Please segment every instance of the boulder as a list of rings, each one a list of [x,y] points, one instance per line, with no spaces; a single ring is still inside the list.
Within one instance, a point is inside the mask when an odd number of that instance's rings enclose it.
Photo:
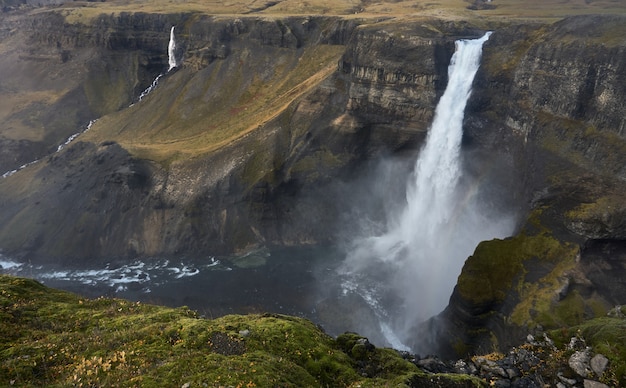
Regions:
[[[590,366],[594,373],[599,377],[601,377],[608,365],[609,360],[604,355],[600,354],[596,354],[590,361]]]
[[[590,349],[575,351],[568,360],[568,364],[573,371],[580,376],[584,378],[589,377],[592,373],[590,366]]]

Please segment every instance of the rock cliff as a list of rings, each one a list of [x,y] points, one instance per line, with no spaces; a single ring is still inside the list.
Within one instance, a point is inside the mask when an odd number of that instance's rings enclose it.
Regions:
[[[360,162],[380,153],[414,147],[423,138],[438,95],[445,86],[447,62],[453,49],[453,37],[446,36],[440,22],[431,26],[415,25],[389,31],[371,27],[355,32],[360,21],[306,17],[266,20],[253,17],[230,19],[192,15],[125,15],[96,17],[87,25],[66,23],[60,14],[41,16],[18,33],[9,33],[7,39],[27,38],[34,47],[65,54],[67,61],[47,58],[45,65],[57,64],[56,68],[83,69],[87,72],[74,88],[84,98],[64,108],[53,101],[42,101],[45,109],[64,113],[72,121],[58,126],[18,121],[13,114],[6,117],[31,131],[42,131],[47,137],[17,149],[3,161],[6,171],[39,154],[31,150],[37,146],[51,151],[77,128],[79,121],[66,111],[90,112],[90,118],[103,117],[71,147],[3,180],[4,202],[2,244],[4,251],[36,259],[101,258],[180,254],[201,255],[245,250],[263,244],[287,245],[333,241],[332,227],[341,204],[327,199],[334,194],[323,190],[332,179],[352,174]],[[179,23],[177,31],[182,66],[162,79],[158,89],[139,103],[127,107],[164,67],[169,24]],[[44,85],[45,93],[64,93],[68,87]],[[80,214],[83,221],[48,222],[66,213],[68,221]],[[9,110],[22,114],[35,107],[9,106]],[[100,206],[105,195],[110,205],[127,203],[114,209]],[[57,23],[64,27],[50,34],[41,33]],[[67,199],[62,201],[48,194],[62,190]],[[16,63],[29,65],[30,58],[16,57]],[[415,60],[398,62],[399,52]],[[380,60],[366,53],[381,49]],[[453,34],[469,33],[453,26]],[[17,94],[30,95],[36,90],[21,91]],[[19,18],[14,25],[26,26]],[[111,178],[122,186],[110,185]],[[107,169],[100,160],[110,161]],[[163,30],[157,39],[154,31]]]
[[[506,240],[482,242],[466,263],[448,307],[439,319],[451,323],[451,330],[445,332],[448,353],[504,348],[518,342],[528,331],[566,327],[604,313],[613,306],[625,302],[619,294],[626,290],[623,276],[624,250],[624,144],[624,111],[619,102],[623,97],[613,99],[606,96],[623,95],[626,70],[623,63],[625,42],[615,36],[623,29],[623,17],[575,17],[547,26],[517,26],[496,32],[485,48],[483,66],[478,77],[467,125],[468,143],[492,152],[508,154],[510,165],[518,172],[520,203],[525,209],[518,235]],[[463,326],[460,337],[452,333]],[[616,290],[609,292],[606,283]]]
[[[431,19],[404,22],[331,17],[212,17],[196,14],[157,15],[136,13],[95,16],[86,23],[75,23],[61,9],[34,14],[2,13],[0,66],[3,70],[0,92],[11,97],[2,102],[0,113],[1,168],[6,172],[35,159],[40,161],[0,180],[0,246],[5,253],[35,261],[109,260],[152,255],[187,255],[197,257],[248,250],[263,245],[290,245],[337,242],[341,209],[357,197],[340,184],[367,168],[368,162],[383,154],[401,155],[418,148],[425,135],[437,100],[447,82],[446,69],[457,38],[479,36],[487,25]],[[612,304],[623,303],[625,246],[625,125],[626,67],[623,16],[570,18],[556,23],[501,23],[487,44],[466,117],[465,145],[469,169],[484,176],[498,188],[494,206],[515,207],[520,216],[519,233],[508,240],[483,242],[466,264],[448,308],[436,321],[445,343],[438,351],[450,354],[510,345],[530,329],[573,324],[607,310]],[[160,78],[158,87],[139,103],[137,98],[167,66],[167,44],[170,26],[176,25],[180,67]],[[58,153],[56,147],[94,118],[100,118],[89,130]]]

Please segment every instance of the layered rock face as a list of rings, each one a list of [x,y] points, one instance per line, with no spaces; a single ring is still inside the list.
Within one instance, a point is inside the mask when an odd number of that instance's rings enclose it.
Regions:
[[[567,326],[604,313],[614,305],[624,303],[625,284],[623,280],[624,251],[624,145],[624,109],[620,102],[624,99],[626,75],[624,41],[615,37],[623,28],[623,17],[576,17],[548,26],[535,27],[523,26],[496,33],[485,49],[484,65],[479,76],[472,107],[474,111],[468,121],[468,136],[481,147],[510,154],[511,164],[521,173],[519,186],[526,209],[519,234],[508,240],[481,243],[466,263],[448,308],[439,318],[451,325],[442,335],[448,353],[504,348],[518,342],[529,331]],[[619,292],[608,291],[608,285]]]
[[[370,166],[366,163],[383,154],[414,156],[428,129],[434,107],[447,82],[447,67],[457,38],[479,36],[482,32],[468,24],[434,20],[400,23],[305,17],[273,19],[134,14],[95,17],[87,25],[66,22],[62,13],[44,12],[38,16],[3,14],[1,67],[16,77],[2,79],[1,90],[13,98],[1,110],[2,170],[9,170],[34,159],[42,160],[0,181],[0,247],[5,253],[38,261],[97,261],[153,255],[186,255],[196,257],[249,250],[263,245],[292,245],[336,242],[344,210],[358,195],[341,184]],[[447,354],[504,346],[535,326],[558,327],[604,311],[612,304],[623,303],[623,277],[625,223],[624,110],[626,75],[622,17],[579,17],[548,25],[512,25],[498,29],[484,47],[483,61],[466,114],[467,169],[497,184],[495,207],[515,207],[520,216],[519,234],[508,240],[482,243],[466,264],[448,309],[439,317],[437,327],[446,343],[438,350]],[[158,87],[138,104],[137,97],[167,66],[167,44],[171,25],[176,25],[179,68],[161,78]],[[53,152],[66,138],[97,117],[95,126],[57,154]]]
[[[74,146],[4,179],[1,186],[4,197],[2,247],[6,252],[40,260],[73,260],[177,254],[202,255],[246,250],[266,243],[286,245],[333,241],[333,224],[341,205],[321,187],[337,177],[350,175],[361,161],[381,153],[414,146],[423,137],[438,94],[445,85],[445,70],[453,45],[445,34],[420,27],[422,37],[417,37],[411,26],[390,34],[367,30],[353,34],[358,22],[327,18],[293,18],[275,21],[252,18],[222,19],[191,15],[147,15],[141,14],[95,17],[89,25],[64,24],[62,16],[53,12],[32,20],[15,17],[6,42],[27,39],[30,51],[53,52],[42,63],[59,71],[59,83],[14,90],[25,98],[40,92],[55,96],[40,102],[44,111],[59,112],[66,120],[61,126],[48,121],[27,122],[18,118],[36,107],[9,106],[6,122],[16,122],[29,132],[42,131],[45,136],[15,149],[3,161],[5,171],[50,152],[89,118],[103,117]],[[140,103],[128,107],[165,66],[169,24],[177,24],[180,69],[164,78],[156,91]],[[34,60],[15,53],[12,71],[20,75],[17,65],[32,70]],[[378,61],[367,52],[384,49],[391,55],[397,45],[396,57]],[[110,153],[111,166],[106,168],[92,155]],[[73,104],[57,100],[68,94],[81,94]],[[398,51],[416,61],[397,63]],[[116,209],[98,206],[106,195],[109,205],[118,204]],[[57,170],[58,160],[66,160],[66,167]],[[68,218],[63,222],[53,222],[57,217]],[[62,190],[65,201],[55,197]],[[106,184],[113,180],[122,186]]]

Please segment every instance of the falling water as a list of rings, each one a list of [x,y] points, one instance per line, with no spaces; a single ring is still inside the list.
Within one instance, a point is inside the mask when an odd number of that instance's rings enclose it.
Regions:
[[[460,184],[461,171],[460,152],[464,111],[471,92],[471,85],[479,66],[483,43],[490,37],[488,32],[482,38],[474,40],[458,40],[448,71],[448,85],[436,108],[434,120],[407,187],[405,208],[399,215],[389,220],[384,234],[360,239],[354,243],[340,270],[343,280],[343,295],[357,295],[365,301],[378,319],[378,330],[389,344],[397,349],[412,350],[405,344],[413,341],[410,330],[417,322],[422,321],[439,312],[445,307],[463,263],[480,241],[510,233],[509,227],[487,219],[478,212],[475,199],[471,197],[471,188]]]
[[[168,46],[168,57],[169,67],[168,71],[170,71],[174,68],[177,67],[177,62],[175,56],[176,47],[175,36],[175,26],[172,26],[170,32],[170,38]]]
[[[175,33],[175,26],[172,26],[170,32],[170,37],[168,45],[168,62],[169,66],[166,73],[170,71],[178,66],[177,61],[175,55],[176,50]],[[160,80],[164,75],[164,73],[161,73],[154,79],[150,86],[143,91],[139,96],[137,101],[141,101],[155,89],[158,85]],[[134,103],[129,106],[133,107]]]

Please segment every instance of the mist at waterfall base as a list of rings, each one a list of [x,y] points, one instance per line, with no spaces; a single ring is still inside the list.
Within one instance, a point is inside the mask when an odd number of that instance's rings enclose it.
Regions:
[[[447,304],[464,262],[480,241],[505,237],[511,234],[514,226],[513,217],[501,214],[485,196],[487,192],[478,181],[463,173],[461,146],[463,133],[462,128],[465,107],[471,92],[471,86],[479,65],[483,43],[490,37],[488,33],[480,39],[456,41],[457,48],[450,64],[448,85],[438,104],[428,136],[406,184],[404,202],[398,205],[387,205],[381,222],[368,217],[363,218],[362,234],[346,246],[346,258],[337,271],[338,282],[341,286],[337,298],[344,300],[346,309],[350,305],[354,313],[350,323],[354,330],[370,338],[372,342],[391,346],[397,349],[418,352],[423,348],[416,330],[417,324],[441,312]],[[394,170],[388,166],[379,168],[387,174]],[[382,182],[391,178],[387,175]]]

